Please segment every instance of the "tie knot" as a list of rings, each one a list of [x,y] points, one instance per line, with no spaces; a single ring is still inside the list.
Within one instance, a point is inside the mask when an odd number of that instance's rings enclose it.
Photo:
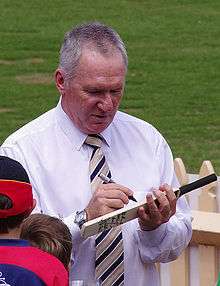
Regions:
[[[90,145],[92,147],[96,147],[101,148],[102,143],[102,139],[103,140],[101,136],[97,134],[93,134],[95,135],[88,135],[85,141],[85,144]]]

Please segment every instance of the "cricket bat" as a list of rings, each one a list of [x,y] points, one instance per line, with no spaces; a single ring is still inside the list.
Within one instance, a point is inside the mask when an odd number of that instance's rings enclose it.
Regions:
[[[93,235],[95,235],[103,231],[117,226],[125,223],[136,218],[137,218],[137,211],[139,207],[145,207],[147,203],[146,204],[146,199],[142,201],[135,203],[131,206],[120,209],[99,217],[95,219],[88,221],[82,225],[81,232],[82,237],[86,239],[87,238]],[[177,199],[183,195],[191,191],[204,186],[217,180],[217,177],[214,173],[204,177],[186,185],[180,187],[179,189],[175,189],[174,192],[177,198]],[[156,205],[159,202],[154,198]]]

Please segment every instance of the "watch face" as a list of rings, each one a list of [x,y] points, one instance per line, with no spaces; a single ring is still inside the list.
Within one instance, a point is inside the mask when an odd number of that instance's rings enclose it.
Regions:
[[[80,227],[82,226],[82,224],[86,222],[86,213],[83,209],[83,211],[77,211],[76,214],[74,222]]]
[[[79,212],[79,219],[80,221],[84,219],[84,211],[80,211],[82,212]]]

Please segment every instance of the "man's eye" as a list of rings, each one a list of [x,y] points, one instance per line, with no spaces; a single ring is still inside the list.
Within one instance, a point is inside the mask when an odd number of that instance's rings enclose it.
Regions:
[[[111,94],[116,96],[121,94],[121,90],[111,90]]]
[[[92,90],[88,91],[89,94],[94,96],[102,94],[101,93],[101,91],[97,90]]]

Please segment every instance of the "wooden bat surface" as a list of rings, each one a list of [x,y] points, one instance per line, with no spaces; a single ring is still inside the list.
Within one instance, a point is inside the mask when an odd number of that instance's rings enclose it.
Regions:
[[[133,219],[137,218],[137,212],[138,208],[142,206],[146,206],[146,200],[135,203],[128,207],[128,206],[97,218],[84,223],[81,229],[81,234],[83,238],[87,238],[100,232],[127,222]],[[200,179],[186,185],[182,186],[178,189],[174,189],[174,192],[177,198],[177,199],[181,196],[193,190],[204,186],[212,182],[217,180],[217,176],[213,173]],[[158,205],[158,202],[153,195],[156,204]]]
[[[146,204],[146,200],[141,201],[143,202],[134,203],[129,207],[125,207],[102,216],[84,223],[81,229],[81,234],[83,238],[87,238],[98,233],[110,228],[117,226],[133,219],[137,218],[137,211],[140,206],[145,206]]]

